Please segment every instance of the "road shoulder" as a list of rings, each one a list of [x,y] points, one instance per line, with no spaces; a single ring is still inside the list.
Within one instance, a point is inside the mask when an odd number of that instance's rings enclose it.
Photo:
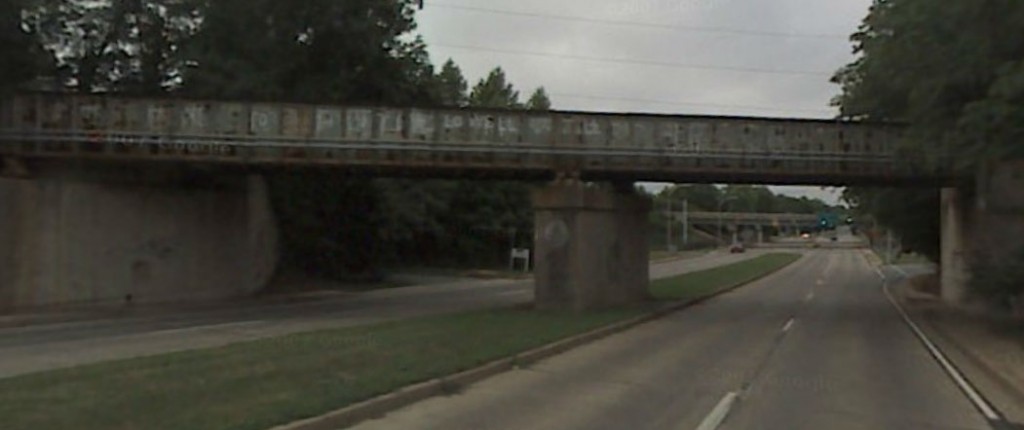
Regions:
[[[922,329],[985,397],[1009,422],[1024,427],[1024,344],[1019,336],[1013,336],[1009,334],[1004,322],[967,311],[946,306],[936,297],[923,294],[912,290],[906,281],[897,286],[901,303],[914,320],[918,322]]]
[[[913,288],[907,276],[900,276],[891,286],[897,300],[909,316],[966,378],[1004,418],[1010,429],[1024,428],[1024,322],[987,316],[975,311],[945,305],[938,296]],[[874,252],[867,251],[863,254],[870,264],[881,271],[883,263]]]

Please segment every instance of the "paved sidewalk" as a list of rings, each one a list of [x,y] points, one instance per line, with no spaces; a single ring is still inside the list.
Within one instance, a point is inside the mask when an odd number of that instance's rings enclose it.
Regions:
[[[915,321],[976,387],[990,403],[1003,413],[1006,419],[1024,429],[1024,321],[1015,321],[1007,317],[997,317],[982,312],[949,307],[940,301],[938,297],[913,290],[905,281],[897,286],[902,302]]]

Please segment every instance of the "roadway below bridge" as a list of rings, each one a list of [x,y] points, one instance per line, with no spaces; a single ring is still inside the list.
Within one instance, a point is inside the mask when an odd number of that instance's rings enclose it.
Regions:
[[[424,428],[467,429],[610,429],[633,428],[666,429],[839,429],[989,429],[988,422],[924,347],[883,292],[881,279],[859,250],[819,250],[807,252],[802,260],[767,278],[703,304],[526,367],[495,376],[452,396],[428,399],[355,427],[361,429]]]
[[[172,307],[145,307],[123,312],[120,317],[18,327],[0,328],[0,378],[77,365],[191,349],[215,347],[238,342],[314,330],[353,326],[403,318],[529,303],[533,300],[533,280],[492,280],[462,279],[449,282],[356,293],[346,292],[317,297],[297,297],[273,302],[241,303],[213,308],[184,310]],[[653,280],[733,263],[761,255],[761,251],[733,254],[717,251],[699,257],[658,262],[651,264],[650,275]]]

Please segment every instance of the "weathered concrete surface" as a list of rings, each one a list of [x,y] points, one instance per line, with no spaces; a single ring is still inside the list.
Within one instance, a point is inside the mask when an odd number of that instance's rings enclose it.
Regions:
[[[968,287],[971,276],[971,266],[981,261],[1000,263],[1015,258],[1014,252],[1024,247],[1024,161],[1004,161],[993,165],[979,174],[973,192],[952,188],[942,189],[942,272],[941,279],[943,300],[950,303],[962,303],[969,300]]]
[[[970,208],[969,204],[957,188],[944,188],[941,192],[941,268],[941,294],[943,299],[950,303],[961,303],[966,298],[967,284],[969,277],[966,260],[968,251],[965,247],[965,230],[967,223],[965,217]]]
[[[206,300],[250,294],[262,287],[274,273],[277,256],[277,233],[265,183],[259,176],[236,175],[231,177],[197,178],[171,172],[102,172],[57,167],[39,170],[28,177],[0,178],[0,312],[65,305]]]
[[[650,201],[630,191],[617,191],[604,185],[587,185],[578,181],[565,181],[553,183],[534,192],[533,199],[535,212],[536,286],[536,305],[543,309],[565,309],[582,310],[626,305],[644,300],[647,295],[648,269],[648,255],[646,217],[651,205]]]

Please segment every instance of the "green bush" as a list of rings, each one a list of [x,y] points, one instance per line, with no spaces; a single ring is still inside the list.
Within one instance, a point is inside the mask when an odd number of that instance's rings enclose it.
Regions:
[[[1024,246],[1020,246],[1005,253],[994,251],[984,253],[975,258],[971,265],[972,277],[970,283],[972,293],[976,296],[1004,309],[1012,309],[1016,302],[1024,296]]]

